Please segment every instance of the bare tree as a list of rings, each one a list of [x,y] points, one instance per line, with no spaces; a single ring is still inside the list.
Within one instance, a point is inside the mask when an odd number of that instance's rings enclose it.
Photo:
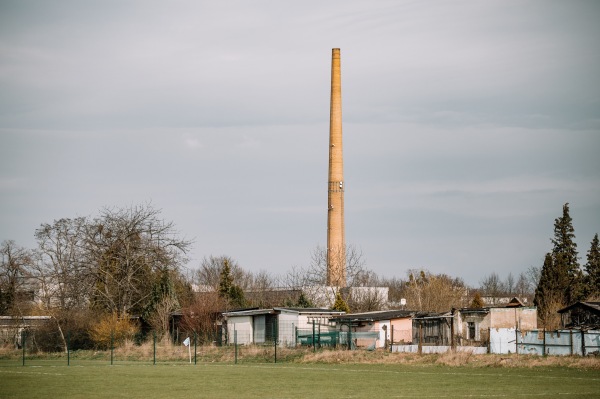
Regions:
[[[220,296],[216,291],[198,293],[195,300],[189,306],[182,309],[182,328],[187,331],[196,333],[201,342],[211,342],[216,340],[218,335],[218,324],[221,318],[221,313],[226,306],[225,299]]]
[[[142,205],[119,209],[104,209],[99,217],[86,226],[86,246],[89,264],[92,265],[95,279],[92,300],[92,305],[108,311],[124,314],[141,312],[152,291],[152,286],[156,273],[165,269],[177,270],[185,260],[185,255],[192,242],[178,238],[172,222],[165,222],[159,218],[161,212],[148,205]]]
[[[499,297],[505,293],[506,289],[500,278],[497,273],[493,272],[484,278],[480,282],[480,290],[483,292],[484,296],[488,298],[486,302],[489,304],[495,305]]]
[[[324,286],[327,282],[327,249],[318,245],[311,253],[311,260],[308,268],[295,267],[286,275],[285,280],[289,286]],[[344,252],[346,257],[346,266],[347,286],[362,286],[359,284],[367,282],[371,272],[366,269],[362,251],[352,245],[348,245]]]
[[[87,218],[81,218],[56,220],[53,224],[43,224],[36,230],[35,235],[38,242],[40,261],[37,266],[36,277],[40,283],[43,295],[42,300],[45,309],[58,308],[65,310],[86,307],[89,303],[90,295],[94,282],[92,273],[85,261],[84,234],[87,222]]]
[[[283,284],[290,289],[302,289],[309,300],[314,303],[324,303],[323,296],[327,296],[327,301],[333,303],[337,290],[332,286],[328,292],[322,292],[327,283],[327,249],[318,245],[311,253],[311,259],[310,264],[307,268],[297,267],[293,267],[291,271],[286,274],[283,279]],[[338,253],[344,253],[346,257],[346,271],[347,287],[362,287],[367,286],[378,279],[374,273],[366,269],[365,265],[365,261],[361,250],[352,245],[347,245],[346,251],[338,251]]]
[[[516,282],[515,287],[515,293],[522,301],[524,298],[528,298],[528,300],[531,300],[533,293],[532,287],[525,273],[521,272]]]
[[[249,283],[248,279],[248,275],[233,258],[224,255],[220,256],[211,256],[202,258],[200,266],[196,273],[196,280],[198,284],[206,289],[218,290],[223,268],[226,262],[229,264],[230,274],[233,280],[233,283],[243,288],[247,288]]]
[[[11,313],[22,314],[24,306],[28,306],[34,298],[32,298],[34,287],[31,286],[31,268],[33,261],[33,257],[31,251],[19,246],[12,240],[5,240],[0,245],[0,314],[7,314]]]
[[[514,294],[515,286],[515,280],[513,275],[512,272],[509,272],[509,273],[504,284],[505,289],[507,294],[512,295]]]
[[[407,301],[407,307],[412,310],[435,312],[443,312],[448,311],[452,308],[464,307],[466,298],[467,288],[462,280],[458,278],[453,278],[444,274],[435,275],[426,270],[408,270],[408,280],[405,284],[403,294]]]

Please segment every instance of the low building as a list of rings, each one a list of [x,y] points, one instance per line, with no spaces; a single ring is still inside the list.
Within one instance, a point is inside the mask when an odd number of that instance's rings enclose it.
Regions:
[[[276,341],[280,346],[295,346],[299,344],[299,336],[303,334],[308,336],[314,327],[320,335],[336,331],[336,324],[331,319],[335,316],[343,315],[343,312],[320,308],[285,308],[256,309],[227,312],[223,313],[226,342],[230,344],[263,344]]]
[[[454,333],[458,341],[457,345],[485,345],[489,340],[489,330],[492,328],[515,328],[520,331],[527,331],[537,329],[537,307],[525,307],[517,300],[513,299],[505,307],[463,308],[455,311],[454,324]]]
[[[454,346],[453,337],[453,320],[454,316],[451,311],[444,313],[417,313],[413,319],[413,332],[412,343],[415,345]]]
[[[563,328],[594,329],[600,329],[600,302],[577,302],[558,311],[561,317],[561,324]]]
[[[49,316],[0,316],[0,345],[5,344],[14,344],[16,348],[21,346],[22,332],[29,330],[34,330],[48,322],[52,318]]]
[[[337,316],[333,319],[338,325],[338,331],[349,333],[353,344],[357,347],[365,347],[380,348],[387,347],[390,343],[411,342],[412,338],[412,319],[416,313],[415,311],[403,310],[387,310],[385,311],[376,311],[361,313],[348,314]]]

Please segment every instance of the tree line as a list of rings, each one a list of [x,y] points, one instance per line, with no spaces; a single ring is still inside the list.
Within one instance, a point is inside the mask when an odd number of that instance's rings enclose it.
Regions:
[[[318,247],[312,251],[307,267],[293,267],[284,275],[275,275],[262,271],[254,273],[245,270],[232,258],[226,255],[205,257],[194,271],[186,269],[191,241],[180,237],[173,223],[162,220],[160,211],[147,204],[120,208],[103,208],[96,217],[66,218],[43,224],[35,231],[37,249],[25,249],[8,239],[0,244],[0,314],[17,316],[41,314],[52,316],[52,329],[58,331],[56,347],[67,347],[64,331],[75,332],[72,338],[76,345],[107,345],[110,339],[124,339],[139,331],[140,323],[166,337],[168,337],[170,316],[179,313],[182,328],[197,333],[200,339],[213,340],[218,332],[215,327],[222,311],[247,307],[313,307],[322,304],[321,290],[312,289],[326,284],[326,249]],[[481,280],[479,287],[471,288],[460,278],[421,269],[408,270],[405,277],[382,277],[367,268],[362,252],[352,245],[345,249],[348,289],[330,293],[335,308],[358,312],[400,307],[405,299],[407,310],[442,312],[461,307],[493,305],[494,298],[510,296],[532,299],[537,307],[541,323],[548,328],[557,327],[557,310],[577,300],[600,298],[600,259],[597,233],[592,241],[584,269],[579,266],[574,233],[568,205],[564,204],[562,217],[555,219],[553,247],[540,267],[533,266],[515,277],[510,272],[503,281],[495,271]],[[378,291],[355,291],[353,287],[388,287],[388,296],[383,299]]]

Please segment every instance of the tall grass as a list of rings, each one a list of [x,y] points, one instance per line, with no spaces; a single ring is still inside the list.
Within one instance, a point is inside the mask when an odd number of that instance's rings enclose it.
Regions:
[[[456,367],[488,368],[493,367],[517,368],[562,367],[579,369],[600,370],[600,357],[556,356],[518,355],[500,355],[492,354],[478,355],[467,352],[449,352],[440,354],[392,353],[382,350],[371,351],[359,350],[351,351],[340,349],[323,349],[315,351],[311,348],[300,347],[296,348],[277,348],[277,357],[279,362],[310,364],[393,364],[430,366],[434,365]],[[122,361],[152,362],[155,358],[157,362],[189,362],[188,348],[182,345],[174,345],[166,339],[155,343],[151,340],[140,345],[128,340],[113,350],[114,360]],[[220,347],[209,345],[196,347],[195,358],[199,363],[234,363],[236,356],[235,349],[231,346]],[[238,362],[247,363],[273,363],[275,354],[273,346],[253,346],[238,346],[237,355]],[[72,360],[110,360],[110,350],[81,350],[69,353]],[[9,346],[0,347],[0,359],[10,359],[17,360],[22,357],[22,350]],[[67,354],[63,353],[26,353],[26,359],[52,360],[66,358]],[[192,360],[194,360],[194,348],[193,343],[191,349]]]

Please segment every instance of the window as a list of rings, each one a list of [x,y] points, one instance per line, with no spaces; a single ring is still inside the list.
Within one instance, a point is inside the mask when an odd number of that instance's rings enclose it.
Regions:
[[[468,322],[467,325],[467,339],[474,340],[476,340],[476,334],[475,323],[473,322]]]

